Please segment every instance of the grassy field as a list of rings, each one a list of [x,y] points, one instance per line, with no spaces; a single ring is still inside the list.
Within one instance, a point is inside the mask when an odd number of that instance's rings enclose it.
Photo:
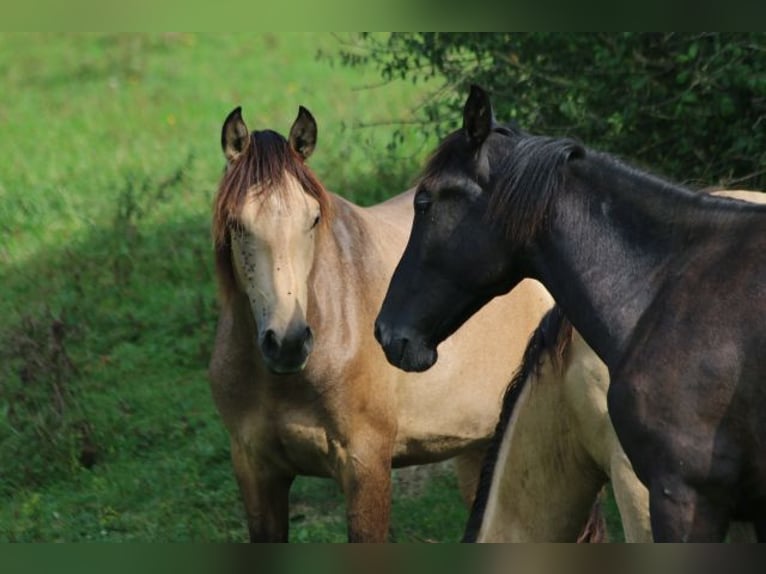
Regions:
[[[0,541],[240,541],[246,538],[243,516],[228,457],[228,440],[210,399],[206,376],[217,309],[209,225],[211,202],[222,167],[219,134],[224,116],[240,103],[248,126],[287,132],[301,103],[311,110],[319,122],[319,144],[310,162],[329,189],[365,205],[404,190],[433,143],[412,127],[396,153],[386,151],[398,120],[407,119],[425,89],[405,82],[382,85],[375,71],[343,68],[315,56],[336,53],[341,39],[325,34],[227,36],[165,35],[0,35],[0,127],[0,429]],[[441,465],[424,472],[401,471],[396,474],[392,537],[396,541],[458,541],[466,518],[453,475]],[[293,489],[291,504],[291,541],[345,541],[342,495],[331,481],[301,477]]]
[[[168,35],[0,35],[0,126],[0,293],[0,541],[238,541],[246,538],[243,516],[228,457],[228,440],[210,400],[206,374],[217,308],[209,226],[211,202],[223,164],[219,140],[221,122],[232,108],[241,104],[248,127],[288,131],[300,103],[310,108],[319,123],[319,144],[311,163],[328,188],[359,203],[372,203],[405,188],[431,144],[413,130],[395,156],[386,151],[396,120],[408,118],[423,90],[406,82],[382,85],[374,70],[348,70],[316,55],[337,53],[340,38],[325,34],[225,36]],[[392,538],[405,541],[458,539],[466,516],[452,474],[438,467],[425,477],[404,472],[397,477]],[[292,541],[345,541],[342,495],[331,481],[307,478],[298,480],[292,496]]]

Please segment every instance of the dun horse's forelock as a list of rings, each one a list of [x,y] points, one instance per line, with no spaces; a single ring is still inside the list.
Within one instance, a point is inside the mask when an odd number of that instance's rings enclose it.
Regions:
[[[276,191],[284,192],[289,188],[285,184],[288,174],[294,178],[305,192],[318,201],[322,217],[320,225],[327,225],[332,215],[329,194],[300,156],[279,133],[269,130],[251,132],[251,143],[246,152],[232,163],[222,176],[214,204],[212,232],[215,247],[216,271],[219,281],[219,289],[226,300],[235,288],[235,281],[230,249],[231,245],[230,228],[237,223],[241,211],[252,192],[264,197]]]

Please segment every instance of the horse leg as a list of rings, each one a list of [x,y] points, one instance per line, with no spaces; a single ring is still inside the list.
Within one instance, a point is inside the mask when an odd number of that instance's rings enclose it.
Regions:
[[[391,441],[364,441],[360,446],[350,445],[341,459],[341,472],[340,481],[346,498],[347,512],[348,538],[349,542],[383,543],[387,541],[391,507],[391,495],[392,485],[391,474],[392,446]]]
[[[473,503],[476,494],[481,471],[486,453],[486,448],[474,448],[466,451],[458,455],[453,459],[460,492],[467,507],[470,509]]]
[[[649,493],[645,486],[638,480],[628,459],[620,448],[618,453],[613,454],[610,461],[610,477],[615,498],[620,515],[626,542],[652,542],[652,533],[649,515]]]
[[[723,542],[729,526],[729,513],[725,505],[715,503],[711,497],[688,485],[679,476],[662,476],[651,479],[649,492],[650,500],[650,514],[654,542]]]
[[[233,439],[231,448],[234,471],[245,508],[250,542],[288,542],[289,511],[288,504],[289,490],[295,476],[281,475],[269,470],[269,464],[258,464],[246,447]]]

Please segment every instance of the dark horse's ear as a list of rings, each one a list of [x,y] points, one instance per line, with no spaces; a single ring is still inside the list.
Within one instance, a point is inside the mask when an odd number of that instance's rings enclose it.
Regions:
[[[229,114],[224,122],[221,135],[221,144],[226,159],[230,162],[234,160],[247,150],[250,144],[249,130],[242,119],[241,114],[241,107],[238,106]]]
[[[465,104],[463,114],[463,127],[469,142],[473,146],[478,147],[485,141],[492,129],[494,122],[494,118],[491,104],[489,96],[486,91],[476,85],[471,85],[469,96]]]
[[[289,145],[305,160],[313,153],[317,139],[317,125],[315,120],[309,110],[300,105],[298,115],[291,128],[289,135]]]

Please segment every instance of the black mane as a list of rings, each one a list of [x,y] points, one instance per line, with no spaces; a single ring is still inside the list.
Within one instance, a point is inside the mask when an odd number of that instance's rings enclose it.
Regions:
[[[548,221],[552,198],[564,186],[566,172],[563,168],[571,159],[585,156],[585,149],[575,140],[522,134],[509,138],[488,138],[487,142],[493,174],[489,210],[490,219],[502,221],[508,238],[524,243],[534,238]]]
[[[766,211],[766,207],[742,201],[708,195],[631,166],[612,155],[587,148],[573,139],[530,135],[512,125],[497,125],[485,141],[484,148],[490,166],[488,218],[504,226],[506,235],[510,240],[524,244],[534,239],[550,220],[551,204],[556,195],[562,193],[567,183],[567,176],[573,172],[585,174],[589,182],[608,181],[612,185],[604,185],[641,205],[653,206],[655,197],[660,196],[674,204],[694,205],[707,207],[713,205],[730,213],[745,211]],[[476,175],[477,151],[471,147],[463,129],[459,129],[448,135],[430,157],[420,180],[435,180],[448,174]],[[670,217],[676,216],[671,210],[665,213]]]
[[[573,157],[582,157],[585,152],[584,148],[574,140],[528,135],[513,125],[497,125],[484,143],[490,167],[490,179],[489,184],[491,196],[488,214],[492,220],[502,220],[509,238],[525,242],[534,236],[546,220],[551,198],[564,183],[564,172],[561,168]],[[461,128],[448,135],[431,156],[422,174],[421,180],[435,179],[437,174],[454,173],[456,167],[467,174],[476,174],[476,150],[472,148]],[[510,204],[514,207],[512,217],[509,212]]]

